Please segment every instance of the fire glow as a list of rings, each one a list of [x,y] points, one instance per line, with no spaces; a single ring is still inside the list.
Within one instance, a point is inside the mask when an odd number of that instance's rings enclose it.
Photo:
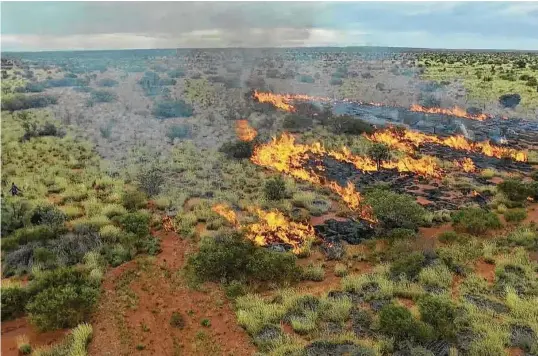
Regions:
[[[295,108],[292,103],[295,101],[311,101],[330,102],[336,100],[332,98],[312,96],[301,94],[278,94],[266,92],[262,92],[254,91],[254,98],[263,103],[270,103],[277,108],[289,112],[294,112]],[[452,116],[474,120],[481,121],[492,118],[490,115],[484,114],[469,114],[466,109],[456,106],[452,108],[441,108],[437,107],[429,108],[416,104],[412,104],[409,110],[413,112],[419,112],[429,114],[439,114]],[[342,102],[355,103],[361,105],[365,104],[378,107],[389,106],[381,103],[356,101],[347,99],[343,99]]]
[[[475,120],[483,121],[492,117],[485,114],[478,114],[476,115],[470,114],[464,109],[457,106],[451,109],[437,108],[438,107],[431,108],[427,108],[417,104],[413,104],[410,109],[410,111],[417,112],[432,114],[440,114],[453,116]]]
[[[230,222],[234,227],[243,229],[246,233],[246,237],[259,246],[266,246],[276,244],[285,244],[291,246],[293,253],[297,254],[301,252],[303,247],[307,241],[310,241],[316,238],[315,232],[312,226],[296,222],[290,221],[280,212],[275,210],[271,211],[266,211],[256,208],[250,210],[258,216],[258,222],[242,226],[239,223],[235,212],[227,206],[223,204],[214,205],[212,210]]]
[[[490,141],[478,142],[473,142],[468,140],[462,135],[451,136],[446,138],[440,138],[434,135],[430,135],[415,131],[397,129],[393,128],[389,128],[385,130],[376,132],[370,136],[366,136],[370,141],[383,143],[393,148],[409,153],[413,153],[422,143],[431,143],[445,146],[464,151],[480,153],[486,156],[499,158],[499,159],[507,157],[518,162],[526,162],[528,157],[526,152],[514,149],[497,146],[490,143]]]
[[[276,171],[287,174],[297,179],[309,182],[315,185],[321,185],[326,186],[336,193],[346,202],[350,209],[357,213],[360,218],[372,222],[376,222],[369,206],[362,204],[362,196],[358,193],[352,185],[344,189],[334,182],[328,182],[324,179],[313,172],[304,168],[309,152],[317,154],[327,153],[320,144],[308,145],[296,143],[294,137],[288,133],[284,133],[279,139],[273,138],[270,142],[256,147],[251,158],[252,162],[260,166],[276,170]]]
[[[236,132],[238,139],[245,142],[249,142],[253,140],[254,140],[257,135],[257,131],[253,128],[250,125],[247,120],[237,120],[236,123]]]

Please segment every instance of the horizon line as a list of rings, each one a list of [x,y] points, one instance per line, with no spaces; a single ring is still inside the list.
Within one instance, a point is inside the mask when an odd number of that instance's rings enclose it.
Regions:
[[[445,50],[458,51],[486,51],[509,52],[538,52],[538,49],[510,49],[488,48],[456,48],[422,47],[390,46],[368,45],[350,45],[348,46],[328,45],[322,46],[290,46],[268,47],[180,47],[158,48],[127,48],[105,49],[64,49],[30,50],[0,50],[0,53],[38,53],[61,52],[93,52],[116,51],[166,50],[251,50],[262,50],[273,49],[277,50],[282,49],[305,49],[328,48],[378,48],[383,49],[387,48],[392,49],[431,50],[436,50],[441,51]]]

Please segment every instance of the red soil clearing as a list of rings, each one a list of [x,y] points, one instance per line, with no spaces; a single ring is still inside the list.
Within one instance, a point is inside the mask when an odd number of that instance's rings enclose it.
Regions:
[[[495,265],[493,264],[489,264],[482,260],[479,260],[476,264],[475,268],[475,272],[480,276],[490,283],[493,283],[495,279]]]
[[[69,331],[68,329],[59,330],[45,333],[39,333],[36,328],[29,323],[26,317],[8,321],[2,321],[1,326],[1,355],[6,356],[14,355],[15,356],[19,355],[17,344],[17,337],[24,335],[28,336],[32,349],[41,346],[51,345],[62,340],[63,338]]]
[[[223,293],[216,285],[203,286],[204,291],[189,289],[180,273],[185,261],[185,254],[189,249],[189,241],[181,239],[176,233],[159,231],[156,235],[161,238],[162,251],[154,260],[147,258],[148,263],[144,264],[142,259],[125,264],[108,272],[105,278],[104,291],[99,308],[93,319],[94,336],[89,348],[89,355],[130,355],[134,354],[147,355],[253,355],[256,349],[250,343],[248,335],[237,324],[235,314]],[[172,312],[178,312],[186,323],[183,328],[173,327],[170,323]],[[129,300],[128,295],[134,295],[135,301],[125,308],[125,300]],[[212,325],[206,327],[201,325],[202,319],[208,319]],[[135,277],[124,282],[129,274]],[[123,282],[123,289],[117,286]]]

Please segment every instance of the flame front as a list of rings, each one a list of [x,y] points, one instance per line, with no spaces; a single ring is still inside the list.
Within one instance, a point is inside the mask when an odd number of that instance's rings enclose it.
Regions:
[[[407,153],[413,153],[422,143],[432,143],[470,152],[480,153],[492,157],[501,158],[508,157],[516,161],[522,162],[526,162],[528,158],[527,153],[524,151],[492,145],[490,141],[478,142],[473,142],[468,140],[462,135],[451,136],[446,138],[440,138],[436,136],[422,133],[417,131],[403,130],[397,130],[393,128],[388,128],[387,130],[379,131],[367,137],[370,141],[383,143],[391,147]]]
[[[223,217],[234,226],[238,226],[239,224],[236,214],[233,210],[226,205],[222,204],[217,204],[212,207],[213,211]]]
[[[295,108],[289,102],[293,100],[293,96],[289,95],[275,94],[266,92],[262,92],[254,91],[254,97],[261,103],[270,103],[277,108],[289,112],[295,111]]]
[[[257,131],[252,127],[250,125],[247,120],[237,120],[236,123],[236,133],[239,140],[247,142],[254,140],[257,135]]]
[[[469,114],[465,109],[455,106],[451,109],[437,108],[438,107],[432,108],[427,108],[417,104],[413,104],[409,110],[415,112],[420,112],[434,114],[442,114],[481,121],[487,120],[491,116],[484,114],[476,114],[478,115]]]
[[[465,172],[471,173],[476,171],[476,167],[474,163],[470,158],[466,157],[461,161],[454,160],[453,162],[455,166],[459,168]]]
[[[328,182],[317,174],[304,168],[309,154],[328,155],[340,161],[352,164],[359,170],[371,172],[377,170],[376,162],[370,158],[355,155],[345,146],[339,151],[327,151],[319,142],[309,145],[296,143],[294,138],[290,133],[285,133],[279,138],[274,138],[268,143],[256,147],[251,158],[252,163],[284,173],[301,180],[307,181],[313,184],[327,186],[344,200],[351,210],[355,211],[362,219],[373,222],[374,220],[370,208],[361,205],[362,197],[351,184],[344,188],[333,182]],[[406,156],[396,161],[387,161],[381,162],[381,168],[388,169],[395,169],[401,172],[409,172],[424,176],[439,178],[442,172],[438,166],[435,157],[427,156],[417,159]]]
[[[277,243],[283,243],[292,246],[292,251],[296,254],[300,252],[306,241],[315,239],[315,232],[312,226],[296,222],[290,221],[280,212],[276,210],[270,211],[264,211],[260,209],[256,209],[256,213],[259,219],[258,222],[246,226],[246,236],[255,243],[260,246],[265,246]]]
[[[212,206],[212,210],[223,217],[237,228],[243,229],[246,233],[246,237],[259,246],[265,246],[280,243],[286,244],[292,247],[293,253],[300,253],[306,241],[315,239],[315,232],[312,226],[300,223],[289,221],[281,212],[274,210],[268,212],[257,208],[249,209],[258,216],[258,222],[241,226],[234,211],[226,205],[222,204]]]

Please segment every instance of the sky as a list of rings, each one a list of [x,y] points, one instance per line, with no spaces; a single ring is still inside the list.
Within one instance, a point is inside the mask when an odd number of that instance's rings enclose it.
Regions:
[[[538,50],[538,2],[377,2],[2,2],[0,6],[1,18],[1,51],[85,50],[110,49],[189,48],[244,47],[358,46],[418,47],[423,48]]]

